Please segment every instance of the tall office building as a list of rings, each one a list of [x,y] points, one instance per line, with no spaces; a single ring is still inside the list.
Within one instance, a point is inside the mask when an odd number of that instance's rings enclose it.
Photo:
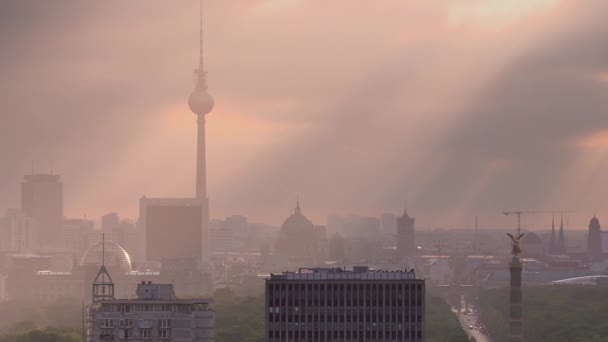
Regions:
[[[197,154],[195,198],[176,199],[162,198],[143,198],[140,202],[140,222],[146,234],[146,242],[153,244],[147,246],[147,258],[157,259],[186,257],[191,258],[195,257],[204,261],[208,261],[209,251],[209,204],[206,180],[206,144],[205,131],[206,115],[210,113],[214,106],[214,100],[208,92],[206,74],[204,67],[203,40],[203,23],[202,2],[201,2],[200,25],[200,43],[199,64],[195,72],[195,87],[188,99],[188,105],[192,112],[197,115]],[[157,248],[162,241],[156,240],[157,236],[169,237],[163,242],[167,244],[166,248]],[[196,243],[199,247],[193,247]],[[198,213],[193,212],[198,209]],[[196,223],[197,227],[192,226]]]
[[[339,268],[327,268],[301,269],[297,272],[285,272],[281,274],[272,274],[266,281],[266,340],[270,342],[289,341],[424,341],[425,317],[425,280],[417,279],[413,271],[374,271],[365,266],[355,266],[352,271]]]
[[[409,216],[406,207],[402,216],[397,218],[397,256],[398,260],[402,260],[416,253],[415,234],[415,218]]]
[[[140,223],[145,227],[146,253],[146,259],[150,261],[157,261],[181,259],[201,259],[203,255],[203,232],[202,228],[204,219],[204,203],[197,199],[170,199],[150,198],[142,197],[140,201]]]
[[[26,215],[36,220],[38,226],[39,240],[42,247],[55,246],[59,245],[61,241],[63,222],[63,185],[60,180],[60,176],[51,174],[31,174],[25,176],[21,186],[21,208]]]

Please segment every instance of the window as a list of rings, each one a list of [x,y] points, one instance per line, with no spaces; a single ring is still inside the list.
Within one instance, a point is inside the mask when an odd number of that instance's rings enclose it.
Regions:
[[[159,338],[170,338],[170,329],[160,329],[159,332]]]
[[[121,329],[120,331],[119,338],[123,339],[127,339],[131,337],[131,334],[129,329]]]
[[[170,320],[168,319],[162,319],[160,320],[159,321],[159,327],[162,328],[170,328]]]
[[[100,339],[102,340],[106,340],[112,338],[113,340],[113,333],[112,329],[101,329]]]
[[[151,338],[151,329],[140,329],[140,338]]]
[[[113,320],[109,319],[105,319],[102,323],[102,327],[105,328],[113,328]]]
[[[131,327],[132,325],[132,321],[129,319],[121,319],[120,322],[120,327]]]

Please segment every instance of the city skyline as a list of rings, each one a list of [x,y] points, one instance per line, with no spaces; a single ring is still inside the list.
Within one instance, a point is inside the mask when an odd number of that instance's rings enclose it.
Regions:
[[[259,1],[250,3],[207,1],[207,69],[217,103],[208,133],[208,172],[212,219],[240,212],[253,220],[279,224],[299,196],[314,222],[322,222],[329,213],[359,213],[377,216],[383,212],[400,213],[405,199],[423,227],[472,225],[475,214],[483,224],[508,228],[514,223],[499,212],[514,209],[573,209],[572,228],[584,229],[594,211],[602,221],[606,203],[600,189],[608,180],[602,175],[608,123],[600,112],[607,107],[601,93],[606,87],[605,51],[593,44],[606,30],[594,15],[607,6],[598,1],[579,6],[557,1],[516,2],[509,8],[491,5],[391,4],[382,9],[369,5],[350,6],[352,17],[341,18],[342,27],[333,26],[344,2],[322,8],[302,1],[285,2]],[[52,168],[64,179],[65,216],[96,218],[113,211],[135,219],[140,195],[175,197],[190,196],[194,177],[195,122],[183,98],[192,90],[190,70],[196,65],[198,36],[198,0],[177,7],[158,2],[119,4],[51,4],[34,9],[14,3],[2,15],[23,14],[24,22],[3,21],[7,27],[1,41],[9,54],[0,67],[11,83],[3,97],[8,124],[0,132],[1,151],[8,166],[0,174],[0,208],[18,208],[20,179],[32,168],[41,173]],[[70,24],[84,30],[64,37]],[[32,62],[38,55],[45,56],[43,66]],[[24,91],[36,79],[41,88]],[[530,101],[529,91],[544,105]],[[550,83],[561,83],[565,88],[553,89]],[[558,102],[561,95],[573,106]],[[113,20],[112,28],[100,18]]]

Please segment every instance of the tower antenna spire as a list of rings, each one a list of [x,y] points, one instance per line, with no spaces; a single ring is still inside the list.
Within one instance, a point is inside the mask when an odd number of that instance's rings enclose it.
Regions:
[[[195,72],[196,80],[195,79],[196,88],[202,90],[207,90],[206,74],[204,70],[204,51],[203,28],[203,0],[200,0],[200,11],[199,44],[199,63],[198,68]]]
[[[105,233],[102,233],[102,266],[105,266]]]
[[[200,0],[200,49],[199,72],[203,72],[204,67],[203,50],[203,0]]]

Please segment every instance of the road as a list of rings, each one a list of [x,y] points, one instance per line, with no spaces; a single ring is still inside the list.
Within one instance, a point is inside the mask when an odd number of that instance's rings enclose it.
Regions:
[[[462,326],[465,331],[470,337],[474,337],[476,342],[491,342],[490,338],[482,333],[479,329],[478,317],[474,314],[467,314],[460,312],[462,313],[457,313],[459,319]],[[471,329],[468,327],[472,325],[476,329]]]
[[[473,309],[471,305],[467,305],[467,304],[463,295],[461,298],[461,308],[468,308],[467,312],[454,308],[453,310],[458,317],[462,327],[469,337],[474,337],[476,342],[491,342],[491,339],[482,332],[480,330],[481,325],[479,321],[479,317],[475,314]],[[473,329],[468,327],[473,326]]]

